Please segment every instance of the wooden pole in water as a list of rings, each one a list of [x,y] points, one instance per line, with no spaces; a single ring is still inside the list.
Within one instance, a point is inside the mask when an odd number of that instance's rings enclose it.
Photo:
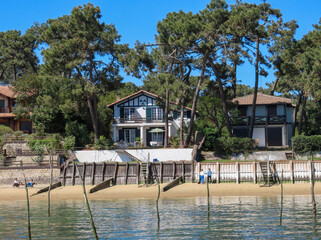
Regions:
[[[280,218],[280,226],[282,226],[282,222],[283,210],[283,170],[282,168],[281,177],[281,183],[280,181],[281,185],[281,203]]]
[[[158,186],[158,193],[156,201],[156,206],[157,218],[158,222],[157,223],[158,229],[159,231],[160,225],[160,221],[159,210],[158,206],[160,195],[160,182],[158,176],[157,169],[155,164],[153,164],[154,168],[155,176],[156,174],[156,179]]]
[[[311,188],[312,203],[314,219],[316,220],[316,216],[317,214],[316,210],[316,206],[314,190],[314,181],[315,177],[314,174],[315,176],[314,161],[314,156],[312,152],[311,153],[311,177],[312,175]]]
[[[24,173],[22,169],[22,172],[24,179],[26,195],[27,205],[27,214],[28,230],[28,238],[29,240],[33,239],[31,237],[31,231],[30,216],[30,211],[29,198],[27,184],[26,178]]]
[[[48,217],[50,217],[50,196],[52,184],[53,172],[52,160],[53,148],[53,141],[51,145],[50,156],[49,160],[50,170],[50,180],[48,192]]]
[[[78,173],[80,180],[81,178],[83,189],[83,193],[87,209],[91,224],[91,228],[92,227],[95,239],[97,240],[99,239],[97,234],[94,222],[91,211],[87,196],[86,191],[85,185],[85,181],[84,181],[83,177],[82,177],[77,164],[74,166],[76,166]]]
[[[209,185],[208,181],[209,183],[209,178],[207,174],[207,206],[208,204],[207,211],[207,215],[209,219],[210,211],[210,204],[209,200],[210,196],[209,191]]]

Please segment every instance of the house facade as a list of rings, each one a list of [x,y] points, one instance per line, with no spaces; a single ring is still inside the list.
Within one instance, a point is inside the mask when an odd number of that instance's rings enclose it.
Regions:
[[[114,116],[113,131],[113,141],[116,142],[123,143],[127,146],[134,146],[138,143],[142,146],[159,146],[163,145],[164,139],[165,124],[163,108],[158,104],[163,102],[161,100],[157,95],[142,90],[108,105],[109,108],[113,109]],[[169,124],[168,137],[176,137],[179,126],[180,120],[178,112],[174,111],[169,114]],[[185,107],[184,114],[184,122],[186,126],[189,122],[191,109]]]
[[[0,87],[0,125],[4,125],[11,128],[12,130],[17,131],[21,131],[28,134],[32,133],[32,123],[26,119],[23,119],[15,120],[16,115],[12,113],[16,104],[15,101],[16,98],[12,86],[3,85],[1,86]]]
[[[258,140],[258,147],[287,147],[291,145],[293,118],[294,107],[292,103],[291,99],[258,93],[257,95],[256,106],[254,129],[252,138]],[[234,135],[238,137],[247,137],[249,132],[250,123],[252,112],[252,105],[254,94],[233,99],[233,102],[237,105],[238,115],[232,122],[232,130]]]

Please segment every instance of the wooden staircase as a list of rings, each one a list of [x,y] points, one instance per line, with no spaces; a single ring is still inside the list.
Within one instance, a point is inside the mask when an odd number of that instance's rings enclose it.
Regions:
[[[129,153],[125,150],[116,150],[116,153],[121,154],[122,154],[128,157],[132,160],[135,161],[140,162],[142,161],[131,154]]]
[[[153,172],[152,172],[148,163],[149,162],[141,162],[140,171],[140,176],[143,176],[144,180],[144,185],[152,184],[154,183],[154,179]]]
[[[267,162],[261,162],[259,163],[263,177],[264,183],[265,184],[260,186],[262,187],[269,187],[277,183],[277,180],[274,175],[275,175],[274,172],[271,167],[272,164],[269,161],[269,167]]]

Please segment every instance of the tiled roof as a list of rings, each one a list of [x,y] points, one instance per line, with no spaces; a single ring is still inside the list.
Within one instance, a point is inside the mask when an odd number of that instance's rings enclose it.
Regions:
[[[11,118],[16,117],[16,115],[12,113],[0,113],[0,118]]]
[[[11,86],[5,85],[1,85],[0,88],[0,94],[1,94],[8,97],[13,98],[15,98],[15,94],[13,90],[13,87]]]
[[[288,98],[279,97],[275,96],[268,95],[260,93],[258,93],[257,96],[256,103],[257,105],[274,104],[292,104],[292,100]],[[231,101],[234,103],[238,103],[238,105],[252,105],[253,101],[254,94],[253,94],[245,96],[236,98],[235,98]]]

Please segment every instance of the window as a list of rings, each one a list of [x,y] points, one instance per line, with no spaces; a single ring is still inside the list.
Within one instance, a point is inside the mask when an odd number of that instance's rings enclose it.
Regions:
[[[239,115],[240,116],[247,116],[247,106],[240,106],[238,107]]]
[[[268,108],[268,114],[269,116],[273,115],[277,115],[277,109],[276,105],[269,105]]]
[[[124,141],[128,143],[134,143],[135,141],[136,133],[136,129],[125,129],[124,132]]]
[[[32,123],[28,121],[21,121],[20,124],[20,131],[31,133],[32,131]]]
[[[162,144],[163,142],[163,133],[152,133],[151,137],[153,142],[157,142]]]
[[[124,111],[124,118],[127,120],[134,120],[135,118],[135,108],[125,108]]]
[[[152,108],[151,110],[152,120],[162,120],[163,118],[163,110],[159,108]]]

